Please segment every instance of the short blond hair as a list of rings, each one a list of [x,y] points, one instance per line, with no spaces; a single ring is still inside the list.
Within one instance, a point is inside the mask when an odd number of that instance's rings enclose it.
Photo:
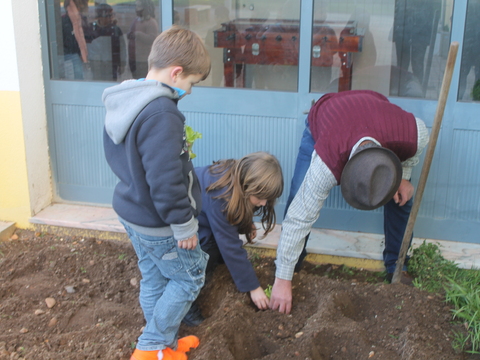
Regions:
[[[198,74],[202,75],[202,81],[209,75],[211,64],[210,57],[202,39],[193,31],[177,26],[173,26],[157,36],[152,46],[148,59],[149,70],[153,68],[158,69],[163,69],[172,66],[181,66],[183,69],[182,76],[196,75]]]

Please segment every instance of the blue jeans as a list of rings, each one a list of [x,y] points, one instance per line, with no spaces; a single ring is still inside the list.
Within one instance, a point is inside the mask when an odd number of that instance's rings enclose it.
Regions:
[[[148,236],[141,234],[122,222],[132,243],[138,258],[138,266],[142,276],[139,299],[146,322],[143,332],[138,339],[137,348],[145,351],[162,350],[167,347],[176,349],[179,328],[182,320],[203,287],[205,279],[205,270],[209,256],[204,253],[198,244],[194,250],[187,250],[179,248],[176,240],[172,237],[160,237]]]
[[[384,263],[387,273],[393,273],[395,270],[397,261],[404,235],[407,224],[413,203],[413,196],[403,207],[395,203],[393,199],[384,205],[384,222],[385,244],[385,248],[383,252],[383,257]],[[409,257],[407,256],[402,270],[407,270],[406,264],[408,263]],[[409,247],[412,241],[413,235],[411,236]]]
[[[404,234],[413,203],[413,197],[403,207],[399,206],[392,200],[387,203],[384,207],[384,220],[385,248],[383,254],[384,265],[388,273],[394,273]],[[289,207],[304,179],[310,165],[312,155],[315,143],[306,121],[306,127],[303,133],[296,162],[294,173],[292,178],[290,192],[286,203],[285,214],[286,216]],[[296,272],[299,270],[304,259],[307,254],[306,247],[309,236],[309,233],[306,238],[304,247],[295,268]],[[408,262],[408,256],[405,261]]]
[[[306,120],[306,126],[304,131],[302,137],[297,157],[293,176],[291,181],[290,192],[287,201],[285,209],[285,216],[289,207],[300,187],[304,179],[310,165],[315,142],[314,141],[310,129]]]
[[[77,80],[82,80],[84,79],[83,68],[83,62],[79,54],[66,54],[64,55],[65,65],[65,78],[70,80],[74,79]]]

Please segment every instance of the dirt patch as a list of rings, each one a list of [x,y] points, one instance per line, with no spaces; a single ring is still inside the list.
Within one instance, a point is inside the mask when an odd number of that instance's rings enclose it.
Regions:
[[[480,359],[477,355],[458,354],[451,346],[455,331],[464,331],[462,326],[451,322],[451,310],[440,295],[433,295],[405,285],[386,285],[377,274],[364,271],[352,271],[328,265],[316,266],[307,263],[306,268],[294,276],[294,305],[291,315],[286,315],[271,311],[257,311],[249,296],[238,292],[225,266],[219,266],[207,283],[199,298],[199,303],[206,320],[199,327],[191,328],[182,325],[180,335],[196,334],[202,342],[189,356],[189,360],[271,360],[294,359],[309,360],[343,359],[347,360],[362,359]],[[17,231],[19,239],[0,243],[0,359],[106,359],[129,359],[144,322],[138,299],[140,277],[133,249],[129,243]],[[252,259],[261,283],[264,287],[274,282],[274,259],[257,257]],[[46,298],[53,298],[56,304],[49,309]]]

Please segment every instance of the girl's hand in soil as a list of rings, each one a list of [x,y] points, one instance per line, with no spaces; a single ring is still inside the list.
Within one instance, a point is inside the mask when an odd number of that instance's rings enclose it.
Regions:
[[[255,225],[253,222],[252,226],[252,230],[250,234],[250,239],[252,240],[256,238],[257,234],[257,230]]]
[[[252,300],[259,309],[264,310],[268,309],[269,305],[269,300],[261,286],[256,289],[249,292]]]
[[[270,301],[270,308],[273,310],[277,310],[282,313],[289,314],[291,310],[292,304],[292,287],[291,280],[287,280],[276,278],[272,290]]]
[[[190,238],[186,239],[187,240],[178,241],[178,244],[179,248],[190,250],[194,250],[197,245],[198,241],[197,235],[195,235]]]

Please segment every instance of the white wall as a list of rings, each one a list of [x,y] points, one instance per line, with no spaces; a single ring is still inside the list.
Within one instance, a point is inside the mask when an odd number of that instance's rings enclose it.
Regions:
[[[41,27],[40,20],[39,3],[44,6],[43,2],[28,0],[1,0],[2,5],[6,2],[10,4],[13,14],[13,28],[9,31],[14,31],[19,84],[25,144],[26,162],[28,177],[31,214],[35,214],[50,204],[52,200],[52,188],[47,136],[47,123],[45,103],[45,93],[43,73],[41,38],[40,31]]]
[[[8,0],[4,0],[0,2],[0,34],[2,34],[1,49],[2,47],[2,57],[0,57],[0,91],[19,91],[19,86],[17,62],[15,43],[13,25],[12,3]]]

